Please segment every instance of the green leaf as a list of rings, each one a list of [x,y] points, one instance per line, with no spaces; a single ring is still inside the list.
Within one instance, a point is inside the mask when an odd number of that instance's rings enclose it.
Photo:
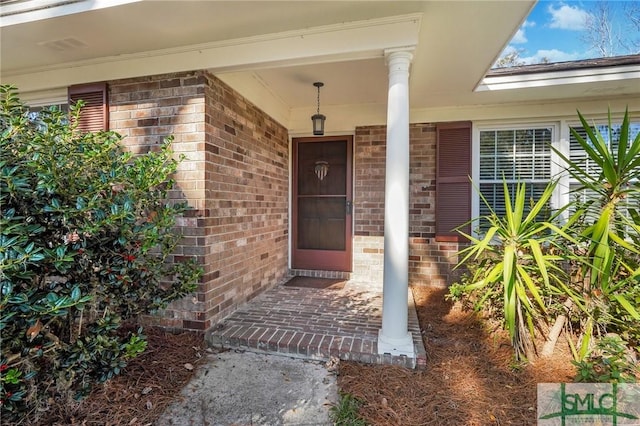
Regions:
[[[539,292],[538,288],[535,284],[530,276],[522,266],[518,265],[517,264],[517,268],[519,272],[519,276],[521,277],[524,282],[540,308],[544,312],[546,312],[546,308],[544,303]],[[526,293],[525,296],[526,299]]]
[[[80,196],[76,198],[76,209],[79,210],[86,208],[86,202],[84,198]]]
[[[620,172],[625,166],[629,162],[626,157],[629,135],[629,123],[628,108],[626,108],[622,124],[620,130],[620,136],[617,155],[618,171]],[[609,127],[611,130],[612,126],[611,120],[609,114]]]
[[[520,226],[521,226],[525,203],[526,193],[526,185],[523,183],[519,183],[516,187],[516,196],[513,214],[513,221],[514,223],[510,226],[512,230],[513,235],[516,235]],[[508,200],[505,196],[505,201]],[[506,197],[507,192],[505,192]]]
[[[633,306],[623,295],[615,294],[611,296],[630,314],[634,320],[640,321],[640,314]]]
[[[580,349],[577,354],[579,360],[583,360],[587,356],[590,351],[590,344],[593,334],[593,318],[589,317],[582,335],[582,341],[580,347]]]
[[[79,301],[81,295],[81,291],[79,285],[78,287],[77,285],[73,287],[71,294],[71,299],[75,302]]]
[[[37,262],[41,261],[45,259],[45,255],[42,253],[36,253],[29,256],[29,260],[32,262]]]
[[[518,225],[515,222],[514,216],[511,203],[511,198],[509,192],[508,186],[503,176],[503,186],[505,205],[505,217],[507,225],[507,229],[510,234],[515,234],[516,230],[513,228]]]
[[[0,292],[3,297],[7,297],[8,296],[12,293],[13,289],[13,285],[12,283],[8,281],[4,281],[2,284],[2,286],[0,288]]]

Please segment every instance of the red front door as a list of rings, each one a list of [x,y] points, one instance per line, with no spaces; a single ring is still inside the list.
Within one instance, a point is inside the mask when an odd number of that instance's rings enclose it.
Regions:
[[[294,175],[293,182],[293,236],[292,265],[294,269],[309,269],[339,271],[351,271],[352,255],[352,136],[342,136],[341,137],[297,138],[293,140]]]

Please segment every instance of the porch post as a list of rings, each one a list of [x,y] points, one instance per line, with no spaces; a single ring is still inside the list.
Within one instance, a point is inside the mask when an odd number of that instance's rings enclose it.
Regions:
[[[404,355],[415,358],[412,336],[408,331],[408,273],[409,251],[409,96],[408,86],[410,64],[413,57],[413,48],[405,48],[385,51],[389,73],[387,125],[385,197],[384,246],[383,299],[382,326],[378,334],[378,354]]]

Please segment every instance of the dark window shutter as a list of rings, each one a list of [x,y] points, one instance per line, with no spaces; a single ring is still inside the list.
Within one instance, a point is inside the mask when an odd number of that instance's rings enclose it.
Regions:
[[[78,125],[78,129],[84,132],[95,132],[109,129],[109,121],[108,112],[109,114],[107,87],[106,83],[95,83],[72,86],[69,87],[68,92],[70,106],[81,100],[85,102],[81,112]]]
[[[470,179],[471,173],[471,122],[457,122],[453,123],[442,123],[437,125],[436,219],[436,241],[466,241],[459,233],[453,230],[471,219],[471,193],[472,187]],[[467,224],[461,231],[470,234],[470,225]]]

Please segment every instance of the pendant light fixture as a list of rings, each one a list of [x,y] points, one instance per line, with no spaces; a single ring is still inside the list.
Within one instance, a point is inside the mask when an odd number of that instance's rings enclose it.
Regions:
[[[313,125],[313,135],[320,136],[324,135],[324,124],[327,116],[320,114],[320,88],[325,85],[321,82],[316,82],[312,84],[317,88],[317,113],[311,117]]]

